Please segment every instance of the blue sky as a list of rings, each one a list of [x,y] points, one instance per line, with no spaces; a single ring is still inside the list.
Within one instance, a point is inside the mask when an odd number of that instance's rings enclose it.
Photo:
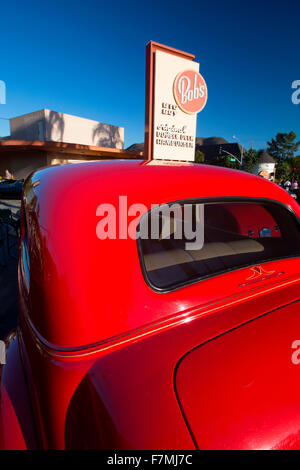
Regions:
[[[205,109],[198,116],[197,137],[221,136],[231,141],[234,133],[247,148],[253,140],[254,148],[263,148],[276,133],[294,130],[300,140],[300,105],[291,104],[292,82],[300,79],[300,38],[299,34],[300,4],[296,1],[260,0],[221,1],[183,0],[116,1],[84,0],[10,0],[0,5],[0,79],[5,81],[7,89],[6,105],[0,103],[0,117],[9,118],[44,108],[76,115],[125,127],[125,147],[144,140],[145,60],[145,46],[150,39],[194,54],[208,86],[208,101]],[[9,134],[8,121],[0,119],[0,136]]]

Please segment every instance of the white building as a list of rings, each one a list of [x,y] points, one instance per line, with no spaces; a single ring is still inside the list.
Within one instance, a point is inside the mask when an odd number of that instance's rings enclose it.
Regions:
[[[259,154],[258,162],[253,171],[256,174],[264,177],[273,181],[274,180],[275,172],[275,167],[276,163],[272,156],[268,154],[265,150],[262,150]]]
[[[62,142],[67,143],[101,147],[124,149],[124,128],[107,124],[76,116],[44,109],[36,112],[23,115],[10,119],[11,140],[42,141]]]
[[[60,164],[94,160],[119,158],[138,159],[143,157],[141,152],[124,150],[124,128],[103,123],[71,115],[45,109],[10,119],[11,136],[0,140],[0,176],[4,175],[6,170],[13,174],[16,179],[26,178],[32,172],[42,167]]]

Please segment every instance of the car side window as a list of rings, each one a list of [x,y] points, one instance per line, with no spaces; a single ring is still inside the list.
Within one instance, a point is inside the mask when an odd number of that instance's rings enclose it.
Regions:
[[[145,278],[153,288],[161,290],[168,290],[237,268],[282,258],[300,256],[300,241],[299,222],[295,215],[281,204],[272,202],[244,200],[224,201],[217,202],[207,200],[192,203],[176,202],[176,210],[172,211],[172,204],[164,205],[169,207],[169,212],[159,212],[159,208],[148,212],[140,220],[138,241],[141,263]],[[155,224],[160,227],[157,233],[148,229]],[[185,205],[189,206],[189,218],[185,217]],[[191,238],[190,233],[194,234],[194,244]],[[185,230],[189,224],[189,230]]]

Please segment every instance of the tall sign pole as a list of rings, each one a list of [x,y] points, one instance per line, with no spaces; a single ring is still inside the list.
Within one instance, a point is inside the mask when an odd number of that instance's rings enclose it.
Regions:
[[[144,155],[147,160],[158,159],[194,161],[196,124],[196,114],[204,108],[207,98],[207,89],[205,81],[199,72],[199,63],[194,62],[194,55],[152,41],[147,44],[146,51],[146,92],[145,115],[145,142]]]

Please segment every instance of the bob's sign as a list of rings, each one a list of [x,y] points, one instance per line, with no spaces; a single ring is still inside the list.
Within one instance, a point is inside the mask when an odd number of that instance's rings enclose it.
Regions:
[[[199,72],[199,63],[194,62],[194,56],[190,54],[170,48],[151,41],[147,46],[146,91],[145,145],[145,155],[147,159],[161,159],[185,161],[193,161],[195,153],[196,121],[197,115],[205,106],[207,99],[207,87],[204,79]]]
[[[207,99],[207,87],[204,79],[201,74],[191,70],[187,70],[178,74],[174,82],[173,91],[175,100],[179,107],[182,111],[188,114],[195,114],[201,111],[204,107],[206,103]]]

